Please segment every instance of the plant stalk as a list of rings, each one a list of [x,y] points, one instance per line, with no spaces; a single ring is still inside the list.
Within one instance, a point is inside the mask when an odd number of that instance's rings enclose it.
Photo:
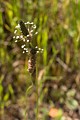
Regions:
[[[36,62],[36,94],[37,100],[36,98],[37,103],[36,108],[36,120],[38,120],[39,110],[39,101],[38,88],[38,70],[37,66],[38,68],[37,64],[37,60]]]

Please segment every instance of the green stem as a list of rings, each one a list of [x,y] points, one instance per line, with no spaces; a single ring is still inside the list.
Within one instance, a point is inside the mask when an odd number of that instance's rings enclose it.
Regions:
[[[36,94],[37,100],[36,113],[36,120],[38,120],[39,108],[39,102],[38,104],[39,100],[38,89],[38,71],[37,66],[38,68],[37,63],[36,61]]]

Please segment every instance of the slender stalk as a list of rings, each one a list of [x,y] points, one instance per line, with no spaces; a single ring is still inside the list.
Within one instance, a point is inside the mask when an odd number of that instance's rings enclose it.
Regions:
[[[27,110],[28,103],[27,105],[28,101],[28,94],[30,90],[33,86],[33,83],[27,88],[26,93],[26,97],[25,95],[26,99],[26,107],[24,115],[24,120],[26,120],[28,116],[28,108]],[[32,77],[30,73],[30,79],[32,83]]]
[[[38,88],[38,70],[37,59],[36,62],[36,95],[37,99],[35,100],[37,100],[36,113],[36,120],[38,120],[39,110],[39,101]]]

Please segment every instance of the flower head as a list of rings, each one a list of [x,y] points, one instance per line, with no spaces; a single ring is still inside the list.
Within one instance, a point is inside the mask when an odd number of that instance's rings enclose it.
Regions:
[[[21,47],[21,48],[23,51],[23,53],[28,53],[29,54],[28,65],[28,70],[32,75],[35,71],[36,63],[36,54],[40,52],[43,52],[43,49],[39,48],[37,47],[39,46],[34,46],[33,43],[34,42],[33,39],[34,36],[37,35],[38,32],[36,32],[36,25],[32,22],[28,22],[24,23],[21,19],[19,23],[15,28],[14,34],[13,38],[15,39],[15,42],[20,42],[21,41],[22,42]]]
[[[36,25],[32,22],[26,22],[26,23],[21,20],[20,20],[18,24],[15,28],[13,39],[14,37],[15,41],[15,42],[19,42],[22,41],[21,49],[22,48],[23,49],[23,53],[31,52],[29,51],[34,48],[34,50],[37,52],[35,53],[41,52],[44,50],[40,48],[37,47],[39,46],[34,46],[33,43],[33,37],[39,33],[36,31]]]

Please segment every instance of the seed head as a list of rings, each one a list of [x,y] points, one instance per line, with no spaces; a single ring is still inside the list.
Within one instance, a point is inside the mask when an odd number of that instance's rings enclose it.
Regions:
[[[33,47],[36,51],[36,53],[42,52],[41,51],[40,47],[39,49],[37,45],[35,48],[35,45],[34,47],[32,43],[34,35],[37,35],[39,33],[35,31],[37,30],[34,29],[36,29],[36,25],[32,22],[29,22],[29,21],[25,23],[21,20],[20,20],[18,24],[15,28],[13,39],[16,39],[15,42],[21,42],[22,41],[21,49],[22,48],[23,49],[23,53],[27,52],[25,53],[29,52]],[[29,49],[30,50],[27,50],[27,46]],[[30,45],[31,43],[31,47]]]

